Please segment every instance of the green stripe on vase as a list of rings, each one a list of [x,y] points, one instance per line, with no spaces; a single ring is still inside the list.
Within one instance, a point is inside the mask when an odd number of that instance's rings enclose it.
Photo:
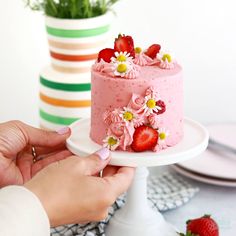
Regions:
[[[75,84],[61,83],[50,81],[46,79],[41,76],[40,77],[40,83],[45,86],[49,88],[55,89],[57,90],[68,91],[81,92],[86,91],[90,91],[91,89],[91,83]]]
[[[96,36],[103,34],[109,31],[110,27],[110,25],[106,25],[101,27],[90,29],[72,30],[70,30],[54,28],[47,26],[46,27],[47,33],[53,36],[68,38],[80,38]]]
[[[64,125],[69,125],[79,119],[81,118],[74,118],[62,117],[49,114],[40,109],[39,112],[40,117],[47,121],[55,124]]]

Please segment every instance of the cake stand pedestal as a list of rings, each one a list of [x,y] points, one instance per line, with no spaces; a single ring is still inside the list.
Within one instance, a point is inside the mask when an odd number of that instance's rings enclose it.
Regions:
[[[117,211],[115,215],[111,219],[106,229],[106,236],[122,236],[120,235],[131,236],[177,236],[176,230],[164,220],[163,216],[158,212],[153,210],[148,206],[147,193],[147,185],[146,180],[148,175],[148,171],[146,167],[138,167],[136,171],[135,177],[131,186],[127,194],[126,203],[123,208]]]
[[[207,148],[209,138],[207,130],[200,124],[192,120],[186,118],[184,121],[184,138],[175,146],[162,151],[158,153],[151,152],[135,153],[131,153],[119,151],[112,152],[111,164],[119,166],[128,166],[137,167],[134,180],[128,192],[125,206],[121,209],[117,211],[110,221],[105,231],[106,236],[178,236],[174,227],[167,223],[159,212],[153,211],[149,206],[147,200],[147,181],[148,171],[146,167],[151,166],[169,165],[193,158],[203,152]],[[71,124],[72,134],[67,141],[67,147],[73,153],[81,156],[90,154],[102,147],[94,142],[89,138],[90,123],[90,119],[83,119]]]

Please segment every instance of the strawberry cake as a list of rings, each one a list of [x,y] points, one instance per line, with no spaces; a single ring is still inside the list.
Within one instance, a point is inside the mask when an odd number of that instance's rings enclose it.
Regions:
[[[99,52],[97,60],[92,68],[91,89],[91,123],[90,138],[97,143],[112,150],[118,150],[140,152],[147,150],[157,152],[177,144],[183,138],[183,89],[182,68],[169,54],[162,51],[160,44],[154,44],[144,51],[139,47],[134,47],[134,43],[131,36],[120,35],[115,39],[114,48],[105,48]]]

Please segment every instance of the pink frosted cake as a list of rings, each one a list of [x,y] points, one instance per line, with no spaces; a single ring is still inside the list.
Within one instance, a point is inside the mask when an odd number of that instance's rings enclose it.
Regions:
[[[91,94],[92,98],[91,115],[91,125],[90,136],[92,140],[112,150],[136,151],[137,152],[149,150],[158,151],[177,144],[183,138],[183,89],[182,68],[176,61],[171,58],[170,54],[162,53],[160,45],[154,44],[142,52],[141,48],[134,48],[133,39],[129,36],[119,35],[114,44],[114,49],[110,49],[106,48],[99,52],[98,58],[92,69],[92,81]]]

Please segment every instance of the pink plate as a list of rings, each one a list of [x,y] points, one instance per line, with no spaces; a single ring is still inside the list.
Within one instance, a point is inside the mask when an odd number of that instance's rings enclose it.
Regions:
[[[208,148],[205,152],[195,158],[179,163],[178,162],[178,166],[183,168],[187,171],[188,170],[196,173],[197,174],[206,175],[210,177],[220,178],[227,180],[236,180],[236,155],[227,153],[224,151],[213,151]],[[211,125],[207,127],[210,134],[210,137],[216,141],[220,142],[224,144],[229,145],[236,148],[236,124],[218,124],[216,125]]]

